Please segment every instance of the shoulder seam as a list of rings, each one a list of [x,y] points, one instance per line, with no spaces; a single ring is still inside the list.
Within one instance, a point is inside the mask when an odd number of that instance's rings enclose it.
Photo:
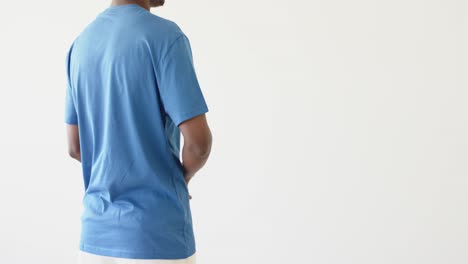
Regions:
[[[165,53],[163,57],[160,58],[158,62],[158,67],[162,61],[167,57],[167,55],[170,51],[172,47],[177,41],[178,40],[182,37],[184,37],[184,33],[180,33],[180,35],[176,37],[174,41],[170,44]]]

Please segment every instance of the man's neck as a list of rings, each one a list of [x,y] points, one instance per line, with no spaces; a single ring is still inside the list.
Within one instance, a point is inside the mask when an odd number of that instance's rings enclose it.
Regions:
[[[150,11],[150,5],[148,0],[112,0],[111,5],[111,6],[115,6],[129,4],[135,4],[139,5],[144,8]]]

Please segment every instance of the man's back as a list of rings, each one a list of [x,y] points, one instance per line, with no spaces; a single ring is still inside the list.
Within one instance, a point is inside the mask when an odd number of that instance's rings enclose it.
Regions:
[[[183,175],[183,168],[179,158],[180,132],[177,125],[188,119],[209,111],[198,83],[192,63],[190,45],[186,36],[175,23],[157,16],[135,4],[108,7],[74,40],[67,57],[68,84],[65,122],[69,124],[79,124],[79,133],[85,192],[83,199],[82,228],[80,250],[91,253],[116,257],[150,259],[179,259],[188,257],[195,252],[195,245],[188,191]]]

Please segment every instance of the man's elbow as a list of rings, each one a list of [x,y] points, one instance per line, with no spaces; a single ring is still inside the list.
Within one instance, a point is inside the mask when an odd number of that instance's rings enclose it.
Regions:
[[[207,136],[203,142],[191,143],[187,144],[187,148],[192,155],[200,159],[207,159],[211,152],[212,138],[211,134]]]
[[[210,146],[206,145],[190,145],[192,146],[187,146],[189,147],[189,151],[196,157],[199,159],[206,159],[209,155],[211,151],[211,150]]]
[[[77,160],[81,160],[81,153],[78,151],[71,149],[68,152],[70,157],[72,157],[72,158]]]

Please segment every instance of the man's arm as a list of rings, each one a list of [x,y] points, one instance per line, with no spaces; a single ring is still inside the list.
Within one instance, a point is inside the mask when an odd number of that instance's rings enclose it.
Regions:
[[[71,157],[81,162],[81,156],[80,147],[79,134],[78,125],[70,124],[66,124],[67,129],[68,147],[68,152]]]
[[[212,142],[212,135],[207,122],[205,114],[202,114],[185,121],[179,124],[179,127],[184,139],[184,143],[182,151],[182,162],[184,169],[184,177],[188,185],[189,180],[194,176],[196,172],[204,166],[210,154]]]

